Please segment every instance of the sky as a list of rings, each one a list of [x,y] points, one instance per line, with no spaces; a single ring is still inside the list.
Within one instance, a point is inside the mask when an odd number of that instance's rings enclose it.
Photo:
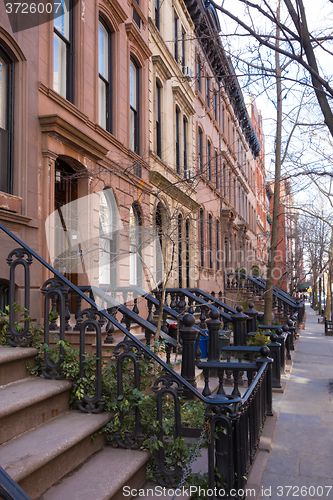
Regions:
[[[266,78],[264,81],[253,74],[250,79],[241,75],[249,71],[243,64],[233,57],[233,62],[243,90],[245,100],[249,103],[250,93],[255,94],[257,106],[261,111],[264,123],[266,159],[266,170],[274,172],[274,151],[275,119],[276,114],[274,102],[268,99],[269,94],[274,97],[274,78]],[[330,168],[330,154],[324,158],[319,154],[324,150],[331,151],[330,137],[325,134],[325,126],[315,130],[305,126],[296,128],[289,149],[291,157],[285,161],[285,170],[295,169],[295,162],[307,165],[325,165],[325,168]],[[315,99],[313,91],[308,86],[304,94],[304,86],[287,82],[285,86],[283,104],[284,114],[284,137],[286,141],[292,126],[291,122],[299,112],[299,120],[305,123],[312,122],[322,122],[322,116]],[[220,19],[223,44],[230,53],[248,61],[252,61],[257,64],[254,38],[240,36],[245,32],[227,16],[220,14]],[[310,31],[317,34],[333,33],[333,4],[328,0],[303,0]],[[247,8],[240,0],[218,0],[219,4],[249,23]],[[333,65],[332,60],[332,55],[319,48],[316,53],[323,75],[327,78],[332,78]],[[254,13],[251,18],[251,22],[255,25],[256,29],[266,33],[271,27],[269,23],[264,21],[261,14]],[[301,201],[305,198],[305,188],[309,189],[306,182],[298,179],[294,189],[296,198]],[[299,80],[303,77],[295,63],[288,66],[287,76]],[[274,64],[274,60],[267,51],[261,49],[262,60],[265,65]],[[268,0],[268,4],[274,12],[277,3]],[[284,20],[284,8],[280,17]],[[264,5],[261,1],[257,0],[258,5]],[[333,42],[330,47],[326,44],[333,52]],[[282,64],[286,61],[281,57]],[[302,101],[301,111],[299,105]],[[258,73],[252,69],[252,73]],[[321,145],[324,140],[324,146]]]

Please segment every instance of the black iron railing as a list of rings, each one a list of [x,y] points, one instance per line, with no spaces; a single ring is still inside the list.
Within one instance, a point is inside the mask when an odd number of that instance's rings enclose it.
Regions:
[[[250,384],[241,398],[235,388],[239,386],[239,366],[233,368],[234,378],[233,394],[225,395],[221,389],[215,395],[207,395],[207,387],[202,394],[197,390],[193,375],[195,356],[195,342],[199,330],[193,326],[194,318],[192,314],[184,314],[180,334],[183,344],[183,355],[182,376],[176,372],[146,345],[141,342],[126,327],[126,322],[139,321],[142,326],[156,334],[155,326],[149,321],[138,318],[138,314],[124,305],[110,302],[110,295],[100,290],[100,300],[106,303],[105,309],[97,306],[86,287],[78,288],[4,226],[0,223],[0,228],[22,248],[12,251],[7,261],[10,267],[9,293],[10,299],[10,326],[7,336],[9,344],[18,346],[29,345],[31,337],[27,315],[22,332],[14,326],[15,313],[13,305],[15,300],[15,269],[22,265],[25,274],[24,287],[25,307],[29,313],[30,269],[34,259],[55,276],[46,281],[42,288],[44,299],[44,340],[48,345],[56,312],[57,317],[57,334],[61,340],[65,340],[68,325],[69,295],[74,293],[88,304],[76,317],[80,335],[79,363],[81,380],[85,380],[86,331],[94,331],[96,338],[96,365],[95,386],[84,387],[84,392],[78,400],[78,406],[83,412],[96,413],[103,411],[104,403],[102,388],[102,325],[106,323],[116,328],[125,335],[124,340],[118,344],[114,352],[117,370],[117,398],[123,395],[124,366],[128,360],[133,364],[133,387],[140,388],[139,360],[143,355],[154,361],[164,373],[152,384],[156,397],[156,419],[162,423],[165,396],[174,400],[174,439],[181,436],[179,397],[184,393],[190,399],[197,399],[206,405],[205,417],[210,430],[208,467],[209,479],[209,488],[214,488],[219,478],[224,477],[227,490],[244,485],[246,481],[245,477],[255,454],[265,418],[272,413],[271,402],[271,368],[272,360],[268,358],[269,350],[262,347],[260,358],[242,369],[247,371]],[[232,321],[232,316],[184,289],[179,289],[175,292],[179,299],[178,308],[166,306],[178,314],[184,310],[184,302],[189,312],[194,305],[206,313],[202,322],[209,326],[215,321],[215,333],[220,316],[226,324]],[[156,476],[161,484],[177,485],[182,472],[177,466],[169,465],[164,454],[165,438],[161,425],[159,438],[162,445],[159,451],[158,471]],[[137,449],[142,443],[144,432],[141,422],[140,409],[135,407],[133,429],[124,433],[120,430],[116,431],[115,438],[119,446]],[[43,373],[48,378],[61,378],[66,376],[62,364],[64,357],[64,348],[61,342],[56,363],[45,350]],[[210,361],[214,366],[203,365],[206,381],[209,387],[210,371],[214,369],[221,375],[227,368],[227,363]],[[125,325],[118,321],[112,313],[115,308],[122,313]],[[206,322],[209,310],[211,319]],[[171,301],[174,291],[170,290]]]
[[[4,500],[31,500],[29,496],[25,493],[15,481],[0,467],[0,498]]]
[[[230,290],[237,289],[237,290],[241,289],[247,292],[251,292],[258,300],[265,300],[266,281],[261,278],[257,278],[237,272],[239,273],[228,273],[226,276],[226,289]],[[273,288],[273,299],[274,301],[273,306],[278,308],[278,313],[282,314],[286,317],[291,316],[297,313],[297,320],[298,324],[302,323],[304,318],[305,306],[304,302],[300,299],[296,299],[286,292],[275,286]]]

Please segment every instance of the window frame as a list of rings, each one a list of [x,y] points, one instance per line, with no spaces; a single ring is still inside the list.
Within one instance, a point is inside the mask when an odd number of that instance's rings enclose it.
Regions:
[[[216,219],[216,269],[219,270],[220,268],[220,243],[219,245],[220,237],[220,223],[219,219]]]
[[[130,59],[130,74],[131,72],[131,64],[135,68],[136,74],[136,88],[134,89],[136,97],[136,108],[133,107],[131,103],[131,93],[132,89],[131,87],[132,83],[131,80],[131,76],[129,79],[130,103],[130,149],[139,155],[140,153],[140,135],[139,131],[140,127],[140,68],[134,57],[131,54]],[[132,128],[131,112],[135,113],[134,114],[134,128],[132,132]],[[133,148],[132,147],[132,136],[134,141]]]
[[[199,226],[200,232],[200,263],[201,267],[204,267],[204,213],[203,209],[200,209],[200,215],[199,213],[200,219],[200,228]]]
[[[201,83],[202,74],[201,61],[199,55],[197,58],[197,88],[200,93],[201,93],[202,88]]]
[[[186,64],[186,32],[183,26],[181,26],[181,46],[182,58],[182,62],[183,72]]]
[[[199,126],[198,133],[198,160],[199,172],[202,173],[203,169],[203,132]]]
[[[206,79],[206,104],[209,109],[210,107],[210,78],[207,74]]]
[[[155,27],[156,27],[159,32],[160,30],[160,10],[161,6],[160,4],[160,0],[155,0]]]
[[[108,79],[106,80],[100,73],[98,68],[99,76],[99,80],[101,79],[106,86],[106,103],[105,101],[106,118],[105,116],[106,124],[105,128],[108,132],[112,133],[113,129],[112,125],[113,111],[113,105],[112,78],[113,74],[112,69],[112,33],[108,25],[102,16],[99,16],[99,23],[103,26],[106,31],[108,39],[107,41],[108,51],[107,59],[108,71]],[[100,123],[100,116],[99,119],[99,124],[102,126]]]
[[[179,18],[175,10],[174,13],[174,58],[176,62],[177,64],[178,62],[178,40]]]
[[[209,181],[211,181],[211,147],[211,143],[208,139],[207,144],[207,176]]]
[[[184,175],[187,170],[188,166],[188,157],[187,138],[188,133],[187,129],[188,125],[188,121],[185,115],[183,115],[183,161]]]
[[[7,158],[5,162],[4,169],[6,169],[6,178],[4,185],[0,184],[0,190],[9,194],[13,194],[13,154],[14,132],[14,64],[15,64],[8,54],[0,46],[0,55],[6,66],[5,100],[6,105],[5,116],[5,128],[1,129],[8,134],[7,143]]]
[[[69,34],[68,39],[53,25],[53,45],[55,34],[63,42],[65,43],[66,49],[66,96],[63,96],[65,99],[74,104],[74,73],[75,69],[74,65],[75,45],[75,38],[74,33],[75,27],[74,4],[74,0],[68,0],[69,10],[68,9],[69,30]],[[53,61],[53,76],[54,74],[54,59]],[[53,89],[54,87],[54,75],[53,77]],[[61,95],[61,92],[56,91]],[[65,1],[63,5],[66,5]],[[54,57],[54,50],[53,55]]]
[[[212,220],[213,222],[212,216],[213,215],[209,214],[208,219],[208,235],[209,253],[209,268],[212,269],[213,269],[212,248],[212,239],[213,241],[212,234]]]
[[[162,86],[156,78],[155,90],[156,94],[155,95],[155,116],[156,138],[156,154],[162,159],[162,115],[161,111],[162,105]]]
[[[176,166],[176,170],[179,175],[180,171],[180,117],[181,113],[179,108],[176,104],[175,111],[175,145],[176,163],[175,161]]]

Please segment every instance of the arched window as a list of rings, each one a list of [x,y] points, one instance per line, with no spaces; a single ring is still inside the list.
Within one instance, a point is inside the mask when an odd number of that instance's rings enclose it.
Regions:
[[[13,81],[14,73],[14,65],[7,55],[0,48],[0,190],[8,193],[12,193],[13,181],[12,169],[13,143],[13,95],[14,85]]]
[[[98,40],[99,46],[98,50],[99,64],[99,124],[105,129],[110,132],[112,132],[112,65],[111,54],[112,56],[111,47],[111,33],[107,25],[102,18],[99,19],[98,36]]]
[[[133,205],[130,210],[129,232],[130,252],[130,284],[135,285],[140,287],[142,283],[142,220],[141,215],[139,209],[136,205]]]
[[[65,1],[66,0],[61,0],[61,4],[62,14],[54,19],[54,30],[53,71],[53,89],[71,102],[74,102],[74,9],[73,0]]]
[[[105,284],[114,287],[117,285],[117,207],[115,206],[115,202],[109,190],[104,190],[100,192],[99,213],[100,234],[99,239],[99,285]]]
[[[130,146],[133,151],[139,154],[139,140],[140,136],[139,129],[140,125],[139,116],[139,69],[137,64],[131,56],[130,61]]]

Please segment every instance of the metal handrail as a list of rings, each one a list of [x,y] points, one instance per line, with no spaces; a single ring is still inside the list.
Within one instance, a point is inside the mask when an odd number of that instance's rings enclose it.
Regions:
[[[159,306],[159,300],[155,297],[150,294],[139,287],[135,285],[129,287],[116,287],[108,288],[108,291],[127,291],[137,292],[138,296],[141,296],[148,301],[152,302],[155,306]],[[163,310],[170,316],[177,320],[182,321],[183,315],[179,314],[175,310],[164,304]],[[198,326],[199,325],[194,324],[193,327],[200,332],[203,337],[208,337],[207,332]],[[170,336],[171,340],[174,340],[171,338]]]
[[[9,500],[32,500],[22,489],[7,473],[1,466],[0,469],[0,494],[2,499]]]
[[[141,349],[169,373],[182,385],[191,391],[193,395],[208,405],[212,403],[212,401],[209,397],[205,397],[195,388],[175,371],[166,363],[155,354],[152,350],[139,340],[111,315],[104,310],[99,312],[117,328],[128,337]],[[82,291],[59,272],[55,269],[38,254],[33,250],[1,223],[0,224],[0,229],[2,230],[12,239],[52,273],[71,289],[87,302],[94,308],[97,308],[96,303]],[[222,396],[214,396],[214,404],[225,404],[225,398]],[[228,404],[239,403],[239,398],[234,398],[228,401]]]
[[[230,323],[232,320],[230,314],[226,313],[213,305],[208,303],[203,299],[192,293],[186,289],[180,288],[167,288],[166,291],[168,293],[181,293],[195,302],[200,305],[205,306],[212,310],[217,311],[221,317],[229,321]]]
[[[207,299],[212,301],[219,306],[224,308],[226,310],[231,314],[235,314],[237,313],[236,309],[233,308],[219,299],[208,293],[200,289],[194,288],[188,290],[192,293],[198,292],[196,293],[198,293]]]
[[[280,292],[276,290],[276,286],[274,286],[273,289],[273,295],[287,304],[292,307],[300,307],[298,306],[300,305],[293,301],[292,297],[288,298],[283,296],[281,298]],[[246,275],[242,273],[243,276],[262,288],[266,290],[266,286],[265,282],[261,279],[261,281],[249,275]]]

